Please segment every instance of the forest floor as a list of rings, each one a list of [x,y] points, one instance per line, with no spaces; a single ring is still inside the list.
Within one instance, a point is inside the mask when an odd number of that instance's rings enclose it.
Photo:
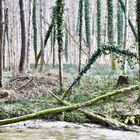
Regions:
[[[19,75],[11,76],[11,73],[5,72],[4,76],[5,82],[5,89],[12,90],[7,97],[0,99],[0,119],[2,119],[24,115],[30,113],[37,112],[41,110],[61,106],[63,105],[59,103],[49,94],[48,90],[50,90],[60,97],[59,88],[59,83],[58,72],[57,68],[53,69],[44,71],[46,72],[40,73],[36,72]],[[116,87],[117,80],[119,75],[119,71],[112,71],[108,65],[94,65],[88,73],[83,76],[81,80],[79,85],[74,86],[71,92],[65,99],[71,103],[78,103],[82,102],[87,101],[96,97],[124,87]],[[115,118],[127,124],[135,124],[140,125],[140,104],[136,100],[138,95],[138,91],[134,91],[130,93],[121,94],[101,101],[92,106],[84,108],[87,111],[91,112],[95,112],[98,114]],[[45,116],[42,118],[52,120],[62,120],[76,122],[92,122],[87,117],[77,110],[75,111],[62,113]],[[71,65],[64,65],[64,88],[67,89],[74,79],[77,74],[76,66]],[[124,86],[128,86],[132,85],[137,84],[138,78],[136,70],[132,70],[128,72],[128,74],[130,80],[130,84]]]

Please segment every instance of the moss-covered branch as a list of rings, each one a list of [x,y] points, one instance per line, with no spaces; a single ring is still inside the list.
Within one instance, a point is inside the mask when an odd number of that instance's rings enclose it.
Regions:
[[[79,73],[78,75],[70,86],[63,94],[61,98],[63,98],[61,99],[65,98],[66,95],[77,82],[79,82],[79,81],[83,75],[85,73],[89,70],[91,66],[96,60],[96,58],[97,60],[100,55],[101,57],[102,52],[101,54],[101,49],[98,48],[96,52],[95,50],[95,53],[92,55],[87,64]]]
[[[106,126],[110,127],[114,129],[119,129],[129,131],[135,131],[135,132],[139,131],[129,126],[114,119],[106,117],[103,117],[94,113],[93,113],[86,111],[81,110],[82,112],[83,113],[92,119],[94,119],[100,122],[100,124]]]
[[[107,55],[111,53],[111,52],[121,55],[129,57],[130,59],[134,58],[137,59],[137,54],[132,52],[128,50],[120,49],[117,47],[116,47],[109,45],[102,45],[101,48],[98,48],[97,51],[96,50],[88,61],[87,65],[80,71],[78,75],[74,80],[73,82],[69,87],[62,95],[61,99],[64,99],[66,96],[70,91],[75,84],[78,83],[81,78],[91,67],[91,66],[102,54]]]
[[[71,105],[60,107],[49,109],[44,110],[36,113],[29,114],[19,117],[12,118],[8,119],[0,120],[0,125],[3,125],[15,123],[27,120],[32,119],[38,118],[42,116],[54,113],[56,113],[64,111],[68,111],[73,110],[84,107],[92,105],[98,102],[99,101],[110,97],[113,96],[123,93],[125,94],[125,92],[129,92],[135,90],[139,89],[138,88],[138,86],[136,85],[134,86],[129,87],[122,89],[118,90],[102,95],[91,100],[85,102],[72,105]]]

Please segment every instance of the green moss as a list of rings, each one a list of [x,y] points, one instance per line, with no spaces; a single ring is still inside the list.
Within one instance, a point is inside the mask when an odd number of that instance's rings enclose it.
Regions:
[[[75,111],[71,112],[67,112],[66,111],[64,120],[70,122],[74,122],[85,123],[90,122],[90,119],[89,119],[84,115],[80,112],[78,111]]]

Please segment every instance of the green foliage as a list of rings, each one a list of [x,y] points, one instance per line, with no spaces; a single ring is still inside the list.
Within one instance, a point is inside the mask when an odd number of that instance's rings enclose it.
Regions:
[[[102,45],[102,49],[104,50],[102,50],[105,55],[108,55],[110,52],[111,51],[115,54],[116,60],[117,58],[118,63],[123,63],[124,58],[126,58],[126,59],[128,63],[131,68],[135,68],[134,67],[137,62],[137,58],[138,59],[137,53],[131,52],[130,50],[126,49],[119,49],[119,47],[114,45],[115,46],[107,45],[109,44],[105,45],[106,44]]]

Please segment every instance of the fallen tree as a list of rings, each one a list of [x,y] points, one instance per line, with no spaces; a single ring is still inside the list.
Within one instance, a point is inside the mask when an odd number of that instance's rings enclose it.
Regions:
[[[93,112],[86,111],[82,109],[77,109],[85,115],[89,117],[94,121],[92,122],[98,121],[98,124],[105,126],[110,127],[114,129],[124,130],[129,131],[138,131],[134,129],[129,126],[114,119],[110,118],[109,117],[98,114],[97,114]],[[62,100],[52,92],[50,91],[48,92],[57,100],[61,103],[65,105],[65,106],[69,105],[73,105],[68,102]]]
[[[107,98],[110,97],[123,93],[126,94],[124,93],[129,92],[134,90],[138,90],[138,86],[136,85],[133,86],[117,90],[114,91],[100,96],[93,99],[85,102],[72,105],[69,105],[55,108],[49,109],[44,110],[36,113],[29,114],[22,116],[8,119],[0,120],[0,125],[3,125],[15,123],[31,119],[39,118],[39,117],[50,114],[55,113],[66,111],[68,111],[81,108],[84,107],[92,105],[98,102],[99,101]]]

